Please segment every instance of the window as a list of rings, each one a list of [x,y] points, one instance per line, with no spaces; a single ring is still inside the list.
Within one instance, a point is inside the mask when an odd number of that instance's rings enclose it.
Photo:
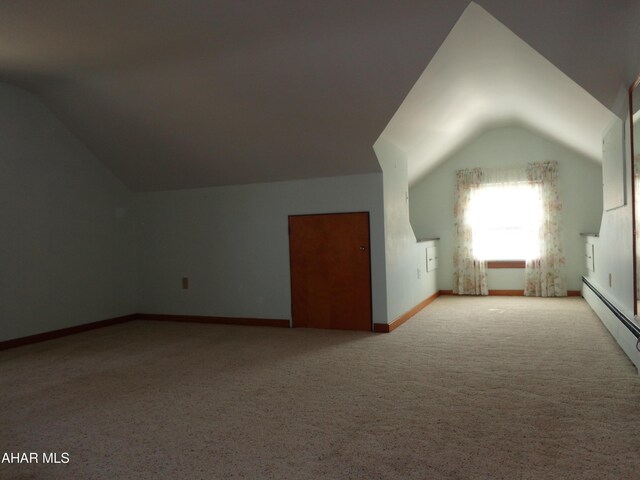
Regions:
[[[456,194],[454,210],[455,241],[453,259],[453,292],[457,294],[488,295],[486,268],[499,265],[513,264],[497,268],[521,268],[524,262],[525,274],[525,296],[566,296],[567,292],[564,277],[564,259],[561,234],[561,220],[562,204],[557,188],[558,166],[557,161],[530,162],[524,167],[512,167],[493,169],[469,168],[456,171]]]
[[[542,218],[542,200],[539,187],[526,182],[481,185],[471,192],[468,221],[471,225],[473,257],[482,260],[526,260],[540,257],[540,239],[539,234]]]

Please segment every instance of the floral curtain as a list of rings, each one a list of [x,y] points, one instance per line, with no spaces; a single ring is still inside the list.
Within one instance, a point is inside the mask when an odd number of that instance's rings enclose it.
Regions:
[[[455,233],[453,284],[453,293],[462,295],[466,294],[473,295],[488,295],[486,268],[486,262],[474,258],[472,245],[473,241],[473,234],[468,214],[473,191],[481,185],[484,173],[482,169],[477,168],[456,171],[456,202],[454,207]]]
[[[540,238],[540,257],[526,261],[525,278],[525,296],[555,297],[568,295],[564,275],[564,268],[565,260],[562,246],[560,213],[562,206],[557,188],[558,164],[554,161],[539,163],[529,163],[526,167],[528,182],[540,190],[543,207],[542,220],[539,232]]]

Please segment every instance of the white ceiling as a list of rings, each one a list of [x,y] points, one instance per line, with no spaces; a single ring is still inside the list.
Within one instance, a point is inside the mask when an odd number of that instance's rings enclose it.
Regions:
[[[603,133],[615,117],[609,110],[556,67],[478,5],[471,3],[457,22],[388,125],[381,136],[393,143],[408,155],[409,183],[414,183],[436,166],[455,150],[483,131],[496,126],[518,124],[535,130],[597,161],[601,161],[602,153],[601,141]]]
[[[466,0],[429,1],[421,0],[245,0],[154,0],[85,0],[81,2],[25,0],[0,2],[0,78],[34,92],[94,154],[134,191],[262,182],[380,171],[372,146],[470,2]],[[636,0],[476,0],[490,12],[611,109],[621,89],[632,81],[640,65],[636,37],[640,23],[640,3]],[[438,120],[450,130],[459,119],[472,118],[484,97],[463,98],[472,91],[466,69],[455,81],[460,83],[461,98],[452,117]],[[418,135],[409,132],[401,139],[417,151]],[[581,143],[581,133],[568,131],[568,142]],[[571,121],[581,123],[583,111],[576,110]],[[433,102],[443,102],[447,96],[437,94]]]

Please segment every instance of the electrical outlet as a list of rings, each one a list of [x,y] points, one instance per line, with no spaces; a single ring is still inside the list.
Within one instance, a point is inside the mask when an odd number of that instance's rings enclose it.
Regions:
[[[187,277],[182,277],[182,289],[189,289],[189,278]]]

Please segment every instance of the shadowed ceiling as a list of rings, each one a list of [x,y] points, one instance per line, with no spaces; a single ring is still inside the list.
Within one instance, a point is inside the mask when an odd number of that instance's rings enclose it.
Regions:
[[[0,78],[34,92],[98,158],[133,190],[138,191],[247,183],[341,175],[380,171],[372,146],[470,2],[466,0],[426,1],[206,1],[202,0],[106,1],[87,0],[82,2],[25,0],[0,3]],[[483,0],[477,2],[608,108],[615,106],[621,86],[630,82],[639,64],[633,36],[640,24],[640,8],[636,0],[593,0],[539,1]]]

